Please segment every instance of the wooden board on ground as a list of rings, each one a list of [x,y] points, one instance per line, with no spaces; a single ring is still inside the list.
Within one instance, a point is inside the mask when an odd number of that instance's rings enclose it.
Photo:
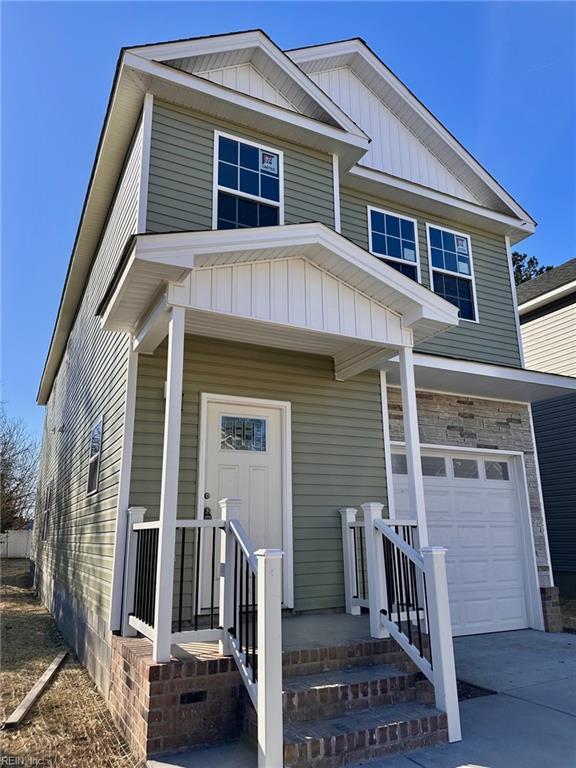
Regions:
[[[21,721],[40,695],[59,667],[69,651],[65,650],[59,653],[43,674],[37,681],[22,701],[10,716],[8,717],[3,726],[5,728],[13,728],[18,726]]]

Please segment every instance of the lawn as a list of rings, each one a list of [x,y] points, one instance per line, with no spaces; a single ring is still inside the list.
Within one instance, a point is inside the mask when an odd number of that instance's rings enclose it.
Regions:
[[[26,766],[39,765],[55,768],[77,768],[96,765],[100,768],[143,768],[143,764],[134,757],[115,727],[101,695],[71,650],[68,656],[48,687],[26,716],[18,729],[0,732],[0,763]],[[12,712],[59,651],[66,647],[52,617],[36,599],[30,585],[28,562],[23,560],[3,560],[1,564],[0,608],[2,620],[2,649],[0,675],[0,716],[3,720]]]

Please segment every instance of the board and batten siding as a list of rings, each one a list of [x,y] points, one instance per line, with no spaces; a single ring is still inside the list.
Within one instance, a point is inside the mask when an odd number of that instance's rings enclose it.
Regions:
[[[49,606],[57,587],[66,595],[62,600],[76,600],[82,607],[104,620],[108,615],[116,522],[119,473],[122,449],[127,365],[129,342],[127,335],[102,331],[96,310],[116,269],[127,240],[137,229],[139,186],[142,157],[142,124],[135,133],[109,214],[59,370],[46,406],[34,540],[35,560],[42,593]],[[98,492],[87,496],[87,485],[91,430],[101,417],[104,421]],[[44,495],[50,482],[54,482],[54,499],[49,515],[47,541],[41,541]]]
[[[341,534],[339,508],[376,500],[387,504],[379,376],[377,372],[367,372],[344,382],[334,381],[332,358],[186,335],[178,512],[180,518],[195,517],[200,393],[213,393],[287,401],[292,403],[293,510],[295,607],[302,610],[342,607],[344,603]],[[130,504],[148,507],[148,517],[155,518],[159,512],[166,373],[166,343],[152,356],[139,356]]]
[[[462,321],[458,327],[449,330],[417,347],[416,351],[495,364],[520,367],[521,363],[514,313],[514,305],[504,238],[474,229],[467,229],[464,233],[470,235],[479,317],[479,323]],[[447,220],[434,218],[416,210],[399,206],[386,200],[366,195],[361,195],[352,190],[341,189],[341,212],[342,234],[368,251],[368,228],[367,205],[377,207],[417,219],[422,283],[429,288],[431,284],[426,231],[426,223],[458,231],[463,229]]]
[[[286,224],[318,221],[334,229],[332,162],[330,154],[323,155],[266,135],[253,132],[163,102],[155,101],[153,111],[148,200],[147,231],[155,233],[177,231],[203,230],[212,229],[214,131],[218,130],[283,151],[284,155],[284,203]]]
[[[574,296],[572,303],[550,312],[543,311],[538,317],[522,322],[521,331],[525,362],[527,368],[561,375],[576,376],[576,296]]]

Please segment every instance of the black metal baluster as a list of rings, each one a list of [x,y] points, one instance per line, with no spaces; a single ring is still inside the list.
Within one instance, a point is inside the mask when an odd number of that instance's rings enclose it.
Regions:
[[[366,587],[365,559],[364,550],[364,532],[362,528],[359,529],[360,537],[360,552],[361,568],[362,590],[362,599],[366,599],[367,592]]]
[[[410,615],[410,603],[411,599],[410,590],[409,575],[408,558],[406,554],[402,553],[404,581],[405,587],[406,608],[407,620],[408,638],[411,645],[412,643],[412,625]]]
[[[185,544],[185,533],[186,529],[184,526],[181,531],[180,567],[179,590],[178,620],[178,631],[181,633],[182,629],[183,595],[184,575]]]
[[[432,658],[431,641],[431,637],[429,623],[428,598],[427,600],[427,584],[426,575],[427,574],[423,573],[423,584],[424,594],[426,613],[426,619],[428,632],[430,651],[430,656],[429,661],[431,668],[433,667]]]
[[[352,527],[353,540],[354,560],[355,576],[356,590],[356,594],[352,597],[357,598],[359,597],[359,588],[360,580],[359,582],[358,561],[358,551],[357,546],[356,527]]]
[[[418,644],[420,656],[423,656],[422,633],[421,629],[420,608],[418,596],[418,589],[415,564],[412,561],[410,564],[412,573],[413,597],[416,614],[416,618],[418,638]]]
[[[147,624],[151,624],[150,618],[151,598],[150,582],[151,560],[152,556],[151,547],[151,538],[149,530],[145,530],[144,538],[145,544],[145,565],[146,569],[145,574],[145,603],[143,611],[143,619]]]
[[[256,576],[254,572],[252,572],[252,616],[252,677],[254,684],[257,680],[257,656],[256,652],[257,640],[256,602]]]
[[[213,629],[214,627],[214,614],[215,570],[216,537],[216,529],[215,526],[212,530],[212,544],[211,567],[211,579],[210,602],[210,628]]]
[[[196,631],[198,629],[198,625],[200,606],[199,607],[200,597],[199,589],[200,583],[200,579],[201,541],[201,535],[202,527],[197,527],[196,550],[195,577],[194,591],[195,589],[195,608],[194,627]]]
[[[243,574],[244,572],[242,560],[244,556],[243,552],[241,552],[240,572],[239,585],[239,603],[238,636],[238,649],[240,653],[242,652],[243,630],[243,614],[242,610],[243,588]]]
[[[238,561],[238,543],[235,538],[234,549],[234,575],[233,592],[234,596],[233,607],[233,620],[232,635],[235,640],[237,637],[237,626],[238,604],[237,579]]]
[[[247,556],[245,559],[245,604],[246,608],[245,611],[246,631],[245,635],[246,639],[245,646],[246,663],[249,663],[250,630],[249,617],[249,566]]]

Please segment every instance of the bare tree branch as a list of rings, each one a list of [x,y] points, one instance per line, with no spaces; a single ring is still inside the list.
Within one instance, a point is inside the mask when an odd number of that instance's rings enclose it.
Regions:
[[[37,441],[22,420],[9,418],[4,404],[0,402],[0,531],[23,528],[33,516],[34,506],[37,486],[39,449]]]

